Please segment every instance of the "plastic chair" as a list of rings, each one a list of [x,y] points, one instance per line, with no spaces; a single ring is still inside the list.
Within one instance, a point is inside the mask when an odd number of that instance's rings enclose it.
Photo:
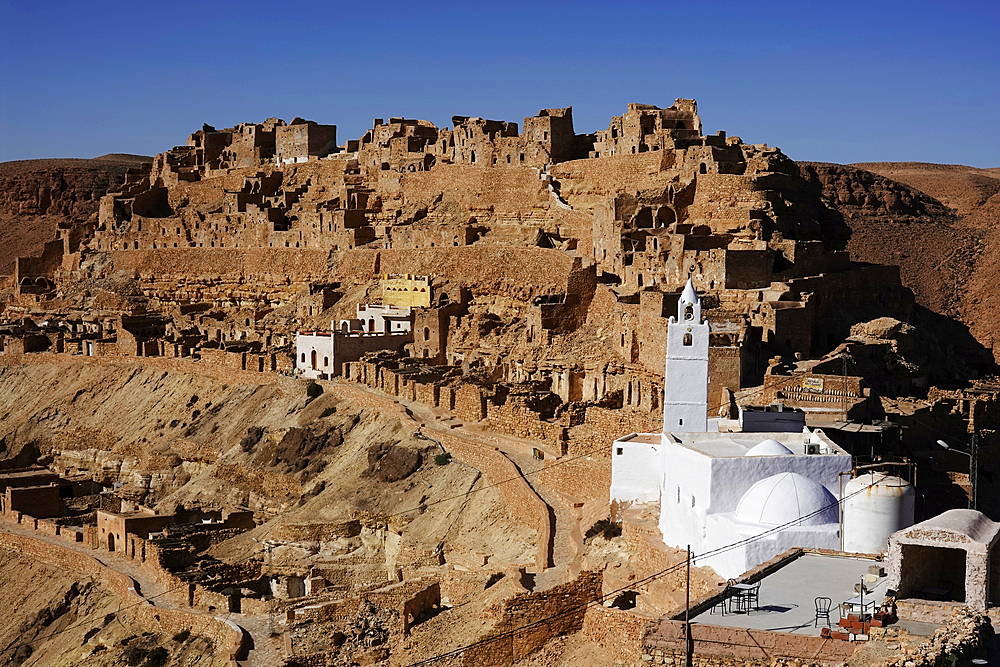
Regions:
[[[818,627],[818,622],[821,618],[825,619],[827,627],[830,627],[831,622],[830,615],[832,607],[832,599],[828,597],[817,597],[814,599],[815,609],[815,614],[814,627]]]

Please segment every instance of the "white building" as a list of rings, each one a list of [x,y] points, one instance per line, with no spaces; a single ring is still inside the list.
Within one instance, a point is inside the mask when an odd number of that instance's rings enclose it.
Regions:
[[[296,351],[295,361],[296,369],[305,377],[316,379],[333,377],[340,374],[343,363],[358,360],[364,353],[384,349],[401,349],[407,343],[412,341],[413,315],[411,307],[400,308],[391,306],[362,304],[357,306],[357,318],[332,322],[330,331],[300,331],[296,333]]]
[[[339,329],[344,332],[358,332],[386,334],[408,332],[412,330],[413,317],[411,308],[386,305],[358,304],[357,309],[357,318],[341,320],[339,324]]]
[[[296,368],[303,376],[315,379],[325,376],[329,376],[334,366],[334,339],[331,321],[331,331],[296,332]]]
[[[665,544],[682,549],[690,545],[696,556],[745,541],[755,535],[759,538],[698,561],[700,565],[710,565],[723,577],[735,577],[793,546],[837,549],[839,544],[837,497],[841,472],[851,471],[852,457],[819,431],[756,433],[708,432],[707,405],[709,323],[701,319],[700,302],[689,280],[678,306],[678,317],[669,319],[664,402],[664,433],[633,434],[613,442],[611,500],[615,512],[635,503],[659,503],[659,525]],[[772,529],[792,522],[798,522],[777,532]],[[688,428],[697,423],[699,430]]]

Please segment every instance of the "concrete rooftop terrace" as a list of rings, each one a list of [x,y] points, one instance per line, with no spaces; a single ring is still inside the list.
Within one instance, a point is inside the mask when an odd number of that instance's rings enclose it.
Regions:
[[[759,591],[759,610],[753,610],[749,613],[712,613],[708,610],[692,618],[692,622],[711,625],[813,635],[818,635],[825,622],[821,620],[818,626],[814,625],[816,597],[829,597],[832,601],[829,626],[836,627],[840,617],[837,605],[856,596],[854,589],[870,566],[879,563],[871,559],[805,553],[762,579]],[[869,584],[870,593],[865,594],[865,602],[874,597],[876,606],[880,605],[885,594],[886,577],[881,577],[873,584]]]

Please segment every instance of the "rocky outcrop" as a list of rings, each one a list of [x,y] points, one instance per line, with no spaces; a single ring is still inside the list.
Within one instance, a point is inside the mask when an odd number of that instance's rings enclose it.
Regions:
[[[100,197],[110,191],[117,191],[123,183],[126,169],[150,158],[120,155],[87,160],[74,160],[70,159],[17,161],[0,164],[0,214],[12,215],[56,215],[70,218],[85,219],[97,212]]]
[[[808,181],[820,184],[822,188],[822,195],[848,217],[855,215],[896,216],[917,217],[930,216],[937,219],[954,217],[952,211],[937,200],[911,187],[865,170],[843,165],[822,163],[800,162],[799,169],[801,176]]]

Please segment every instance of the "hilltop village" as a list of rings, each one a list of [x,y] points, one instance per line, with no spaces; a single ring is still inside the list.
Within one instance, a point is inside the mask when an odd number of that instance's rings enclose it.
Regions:
[[[991,476],[941,454],[940,438],[985,449],[996,443],[998,381],[991,353],[965,354],[951,323],[919,307],[896,266],[851,261],[848,226],[815,167],[799,166],[776,148],[704,131],[694,100],[678,99],[668,108],[632,103],[601,132],[576,134],[571,108],[544,109],[518,123],[455,115],[450,128],[404,118],[377,119],[363,137],[338,143],[337,127],[296,118],[197,130],[186,142],[127,170],[121,189],[101,196],[96,217],[65,220],[36,256],[17,257],[0,312],[0,384],[10,395],[0,427],[0,545],[51,564],[88,572],[140,610],[131,621],[166,637],[182,631],[211,639],[218,664],[526,664],[540,655],[551,664],[616,664],[681,664],[690,651],[720,664],[802,664],[932,664],[946,649],[970,657],[983,647],[990,604],[1000,601],[1000,531]],[[897,619],[945,627],[933,640],[907,638]],[[98,661],[104,628],[83,640],[77,658]],[[118,579],[124,575],[164,597],[152,603]],[[797,591],[796,577],[822,581],[815,590]],[[898,197],[877,205],[902,210],[909,204]]]

